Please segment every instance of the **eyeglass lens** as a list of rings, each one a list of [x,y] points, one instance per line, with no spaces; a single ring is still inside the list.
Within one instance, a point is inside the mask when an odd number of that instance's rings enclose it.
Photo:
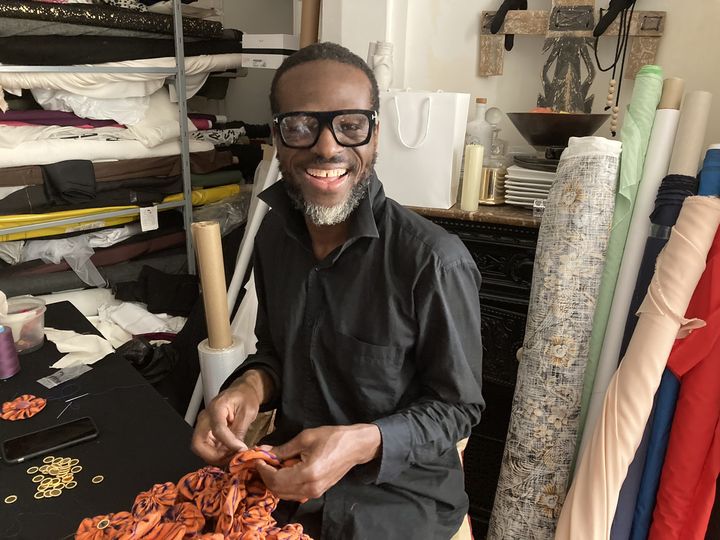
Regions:
[[[312,146],[316,141],[322,124],[316,117],[309,115],[293,115],[282,118],[279,126],[286,145],[303,147]],[[338,143],[344,145],[357,145],[362,143],[367,139],[370,127],[370,121],[366,115],[359,113],[348,113],[335,116],[331,122],[332,129]]]

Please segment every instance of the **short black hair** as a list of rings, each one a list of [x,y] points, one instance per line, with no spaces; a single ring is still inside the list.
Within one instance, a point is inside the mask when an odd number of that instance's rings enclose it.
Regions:
[[[371,86],[371,105],[373,110],[379,111],[379,91],[377,82],[373,72],[364,60],[346,48],[338,44],[330,42],[322,42],[309,45],[294,53],[284,60],[280,67],[276,71],[272,81],[270,93],[270,104],[272,114],[277,114],[280,108],[277,99],[277,88],[280,80],[287,71],[297,66],[308,62],[324,60],[331,60],[358,68],[367,76]]]

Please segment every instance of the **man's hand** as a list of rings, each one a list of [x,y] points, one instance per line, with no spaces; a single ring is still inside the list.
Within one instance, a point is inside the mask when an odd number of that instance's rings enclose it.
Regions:
[[[260,406],[266,398],[272,385],[267,374],[256,371],[248,371],[227,389],[214,398],[206,410],[201,412],[198,418],[192,439],[191,450],[211,465],[225,465],[235,452],[248,449],[243,440],[251,423],[257,416]]]
[[[299,501],[303,502],[309,498],[318,498],[341,479],[352,467],[368,462],[380,455],[381,437],[379,428],[372,424],[356,424],[349,426],[326,426],[305,430],[283,445],[267,449],[283,460],[298,458],[300,463],[278,470],[261,461],[256,462],[257,468],[267,487],[282,499]]]

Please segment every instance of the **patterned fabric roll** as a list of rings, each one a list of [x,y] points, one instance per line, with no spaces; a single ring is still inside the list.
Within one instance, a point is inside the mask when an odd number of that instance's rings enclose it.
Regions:
[[[489,529],[488,539],[552,539],[568,483],[579,424],[580,402],[594,312],[612,218],[621,143],[597,137],[572,138],[559,163],[557,178],[550,191],[539,234],[526,330],[503,461]]]

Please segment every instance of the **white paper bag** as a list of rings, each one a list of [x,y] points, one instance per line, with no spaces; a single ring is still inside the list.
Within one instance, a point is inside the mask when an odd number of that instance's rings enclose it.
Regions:
[[[404,205],[441,208],[449,208],[456,203],[470,95],[462,93],[402,91],[392,90],[380,93],[380,132],[376,170],[388,196]]]

